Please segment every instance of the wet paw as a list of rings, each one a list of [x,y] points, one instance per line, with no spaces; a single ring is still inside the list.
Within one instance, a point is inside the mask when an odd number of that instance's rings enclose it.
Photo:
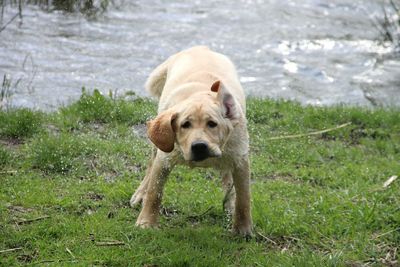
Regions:
[[[136,222],[136,224],[135,225],[140,228],[145,229],[153,228],[157,228],[159,227],[158,223],[150,222],[150,221],[145,219],[141,219],[139,218]]]
[[[245,226],[241,225],[243,226],[233,226],[232,232],[236,235],[244,237],[247,240],[251,239],[253,237],[252,228],[251,226]]]

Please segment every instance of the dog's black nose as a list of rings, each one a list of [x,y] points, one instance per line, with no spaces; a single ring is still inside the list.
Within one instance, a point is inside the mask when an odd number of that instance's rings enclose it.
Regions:
[[[207,143],[202,141],[195,141],[197,142],[193,142],[191,146],[192,154],[192,159],[195,161],[201,161],[209,157],[209,149]]]

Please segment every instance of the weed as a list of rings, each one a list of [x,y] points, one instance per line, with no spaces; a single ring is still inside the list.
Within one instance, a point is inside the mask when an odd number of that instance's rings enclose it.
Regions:
[[[37,112],[27,109],[13,109],[5,111],[0,110],[0,137],[5,138],[22,139],[31,137],[42,130],[43,115],[41,112]]]
[[[125,101],[121,99],[115,99],[102,95],[98,90],[94,90],[92,94],[88,94],[84,88],[81,98],[74,104],[61,110],[62,115],[70,119],[67,122],[68,125],[78,125],[80,120],[84,123],[108,123],[113,122],[120,123],[124,123],[131,125],[143,123],[151,117],[155,112],[156,108],[154,104],[148,100],[139,98],[131,101]]]
[[[0,89],[0,103],[11,96],[11,89],[10,91],[11,84],[11,80],[6,76],[8,75],[4,75],[3,78],[2,85]]]
[[[11,158],[9,151],[5,149],[0,145],[0,169],[1,169],[5,166],[7,165]]]
[[[7,4],[18,6],[20,14],[19,16],[22,17],[23,3],[37,5],[44,9],[48,11],[52,11],[54,10],[71,13],[76,13],[78,12],[84,15],[88,18],[93,19],[105,12],[106,12],[110,4],[114,4],[114,1],[106,0],[92,1],[94,0],[51,0],[53,1],[45,0],[25,0],[27,1],[19,0],[13,0],[9,1],[1,1],[3,7]]]
[[[389,5],[383,6],[382,5],[383,20],[374,19],[372,20],[377,30],[380,32],[382,41],[391,43],[394,47],[395,51],[400,52],[400,6],[393,1],[394,0],[389,0]]]
[[[7,107],[7,101],[13,94],[21,81],[21,78],[20,78],[16,81],[13,84],[12,79],[12,78],[5,74],[4,73],[2,84],[1,82],[0,95],[0,110],[1,110]]]
[[[32,167],[47,172],[67,173],[72,169],[82,165],[82,158],[80,161],[78,156],[87,155],[96,150],[82,140],[76,137],[62,134],[58,136],[45,134],[41,136],[33,142],[30,148],[31,162],[32,160]]]

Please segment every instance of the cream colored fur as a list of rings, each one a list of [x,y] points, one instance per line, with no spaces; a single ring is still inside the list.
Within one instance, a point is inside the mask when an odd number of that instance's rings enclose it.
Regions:
[[[149,163],[145,176],[141,184],[132,197],[130,202],[132,206],[143,202],[143,206],[136,223],[140,227],[152,227],[157,226],[164,184],[169,173],[176,164],[183,164],[193,167],[210,167],[221,171],[222,183],[226,195],[224,199],[224,208],[234,216],[233,225],[233,231],[238,234],[245,235],[251,235],[252,228],[250,204],[250,190],[249,145],[245,114],[246,110],[244,93],[239,81],[234,65],[227,57],[202,46],[198,46],[178,53],[169,58],[155,69],[150,75],[145,86],[150,93],[159,99],[158,117],[148,123],[148,136],[155,145],[152,158]],[[210,157],[200,161],[193,161],[192,143],[200,140],[206,142],[210,149]],[[191,127],[183,127],[188,120]],[[210,121],[218,126],[210,125]]]

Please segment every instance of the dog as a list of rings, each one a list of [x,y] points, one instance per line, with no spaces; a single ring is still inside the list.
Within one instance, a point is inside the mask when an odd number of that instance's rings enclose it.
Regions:
[[[147,135],[155,146],[143,180],[138,188],[131,198],[130,203],[132,207],[142,203],[142,208],[136,222],[137,226],[144,228],[157,227],[164,185],[168,175],[174,166],[178,164],[183,164],[193,167],[210,167],[220,171],[222,178],[222,184],[225,194],[223,206],[225,210],[233,216],[233,232],[247,237],[252,235],[249,152],[249,138],[247,129],[245,95],[239,81],[235,67],[228,57],[213,51],[204,46],[196,46],[173,55],[153,70],[146,82],[145,87],[149,93],[159,99],[158,112],[157,117],[147,123]]]

